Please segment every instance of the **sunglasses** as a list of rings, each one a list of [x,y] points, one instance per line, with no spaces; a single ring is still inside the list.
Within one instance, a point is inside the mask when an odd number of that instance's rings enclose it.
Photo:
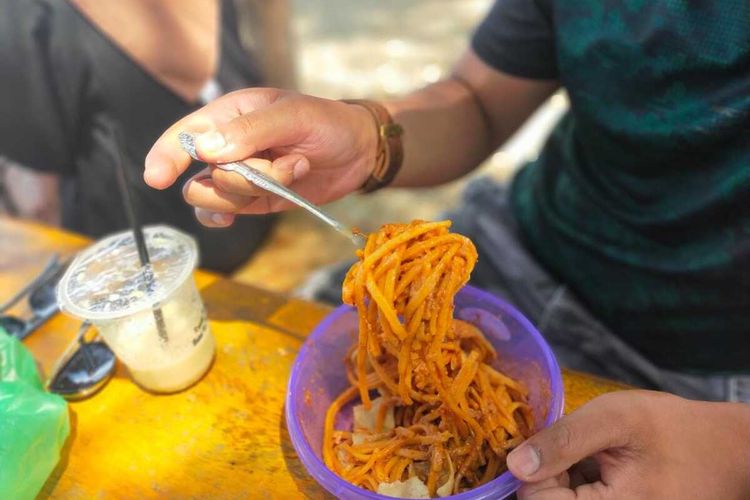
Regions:
[[[56,254],[49,261],[42,272],[14,296],[0,307],[1,314],[20,301],[27,295],[29,304],[32,314],[31,318],[25,319],[6,314],[0,315],[0,326],[9,334],[20,340],[24,339],[43,324],[59,310],[56,300],[55,287],[68,263],[61,263]]]
[[[98,335],[90,341],[86,341],[86,334],[91,326],[89,322],[83,322],[74,340],[66,349],[57,361],[47,384],[47,389],[62,396],[68,400],[79,400],[93,395],[105,385],[114,372],[115,366],[115,356],[106,344],[99,339]],[[0,306],[0,314],[4,312],[27,296],[32,314],[30,319],[22,319],[15,316],[5,314],[0,316],[0,326],[10,335],[22,341],[59,311],[56,298],[55,288],[60,278],[67,267],[68,262],[62,263],[56,254],[50,260],[40,274],[11,298]]]
[[[47,383],[48,390],[62,396],[67,400],[81,400],[93,395],[106,385],[115,370],[115,356],[106,344],[99,339],[98,335],[91,341],[86,341],[86,334],[91,326],[89,322],[83,322],[74,340],[63,353],[58,360]]]

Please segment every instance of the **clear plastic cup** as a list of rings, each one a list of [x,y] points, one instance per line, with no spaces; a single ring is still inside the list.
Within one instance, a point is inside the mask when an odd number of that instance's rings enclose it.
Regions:
[[[57,287],[57,301],[62,310],[78,318],[91,321],[116,355],[127,367],[134,381],[147,390],[164,393],[180,391],[198,381],[210,367],[215,351],[215,344],[209,328],[205,308],[192,277],[198,258],[197,244],[190,236],[167,226],[151,226],[144,229],[145,240],[150,254],[150,274],[141,267],[132,231],[127,231],[104,238],[78,255],[68,268]],[[160,334],[156,319],[156,309],[161,310],[166,338]]]

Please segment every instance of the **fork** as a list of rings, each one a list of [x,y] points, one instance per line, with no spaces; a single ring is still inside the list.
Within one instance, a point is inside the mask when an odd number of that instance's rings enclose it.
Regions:
[[[216,167],[229,172],[237,173],[253,184],[267,191],[277,195],[295,204],[311,213],[353,242],[357,246],[362,246],[367,238],[363,234],[355,231],[337,220],[313,203],[284,186],[262,172],[254,168],[239,162],[230,162],[232,163],[217,164]],[[197,155],[194,135],[186,132],[178,133],[178,139],[183,150],[191,156],[194,160],[201,161]]]

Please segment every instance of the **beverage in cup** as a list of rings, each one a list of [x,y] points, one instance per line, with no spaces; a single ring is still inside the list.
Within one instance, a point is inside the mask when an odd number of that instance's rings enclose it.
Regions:
[[[215,350],[214,340],[210,331],[204,306],[193,277],[198,258],[197,243],[189,236],[168,226],[151,226],[143,229],[151,262],[147,267],[141,266],[132,231],[126,231],[102,239],[76,257],[58,284],[57,297],[61,310],[79,318],[91,321],[116,355],[127,367],[134,381],[144,388],[155,392],[166,393],[179,391],[198,381],[211,365]],[[164,320],[161,328],[157,323],[159,313]]]

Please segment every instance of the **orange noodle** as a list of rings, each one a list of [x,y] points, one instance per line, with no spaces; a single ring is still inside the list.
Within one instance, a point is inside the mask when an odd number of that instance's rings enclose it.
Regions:
[[[409,224],[388,224],[369,236],[365,248],[358,251],[358,261],[350,268],[343,285],[343,301],[356,307],[359,317],[359,334],[345,361],[350,386],[331,405],[326,414],[323,445],[323,454],[326,465],[345,480],[370,490],[419,479],[430,496],[444,496],[474,488],[496,477],[505,470],[505,458],[508,452],[530,435],[532,420],[525,386],[492,368],[497,352],[474,325],[453,318],[454,296],[468,280],[477,258],[476,248],[468,238],[449,232],[450,221],[436,222],[415,221]],[[341,409],[358,398],[362,406],[355,409],[355,424],[353,430],[335,430],[335,420]],[[370,424],[357,423],[357,413],[370,415]]]

